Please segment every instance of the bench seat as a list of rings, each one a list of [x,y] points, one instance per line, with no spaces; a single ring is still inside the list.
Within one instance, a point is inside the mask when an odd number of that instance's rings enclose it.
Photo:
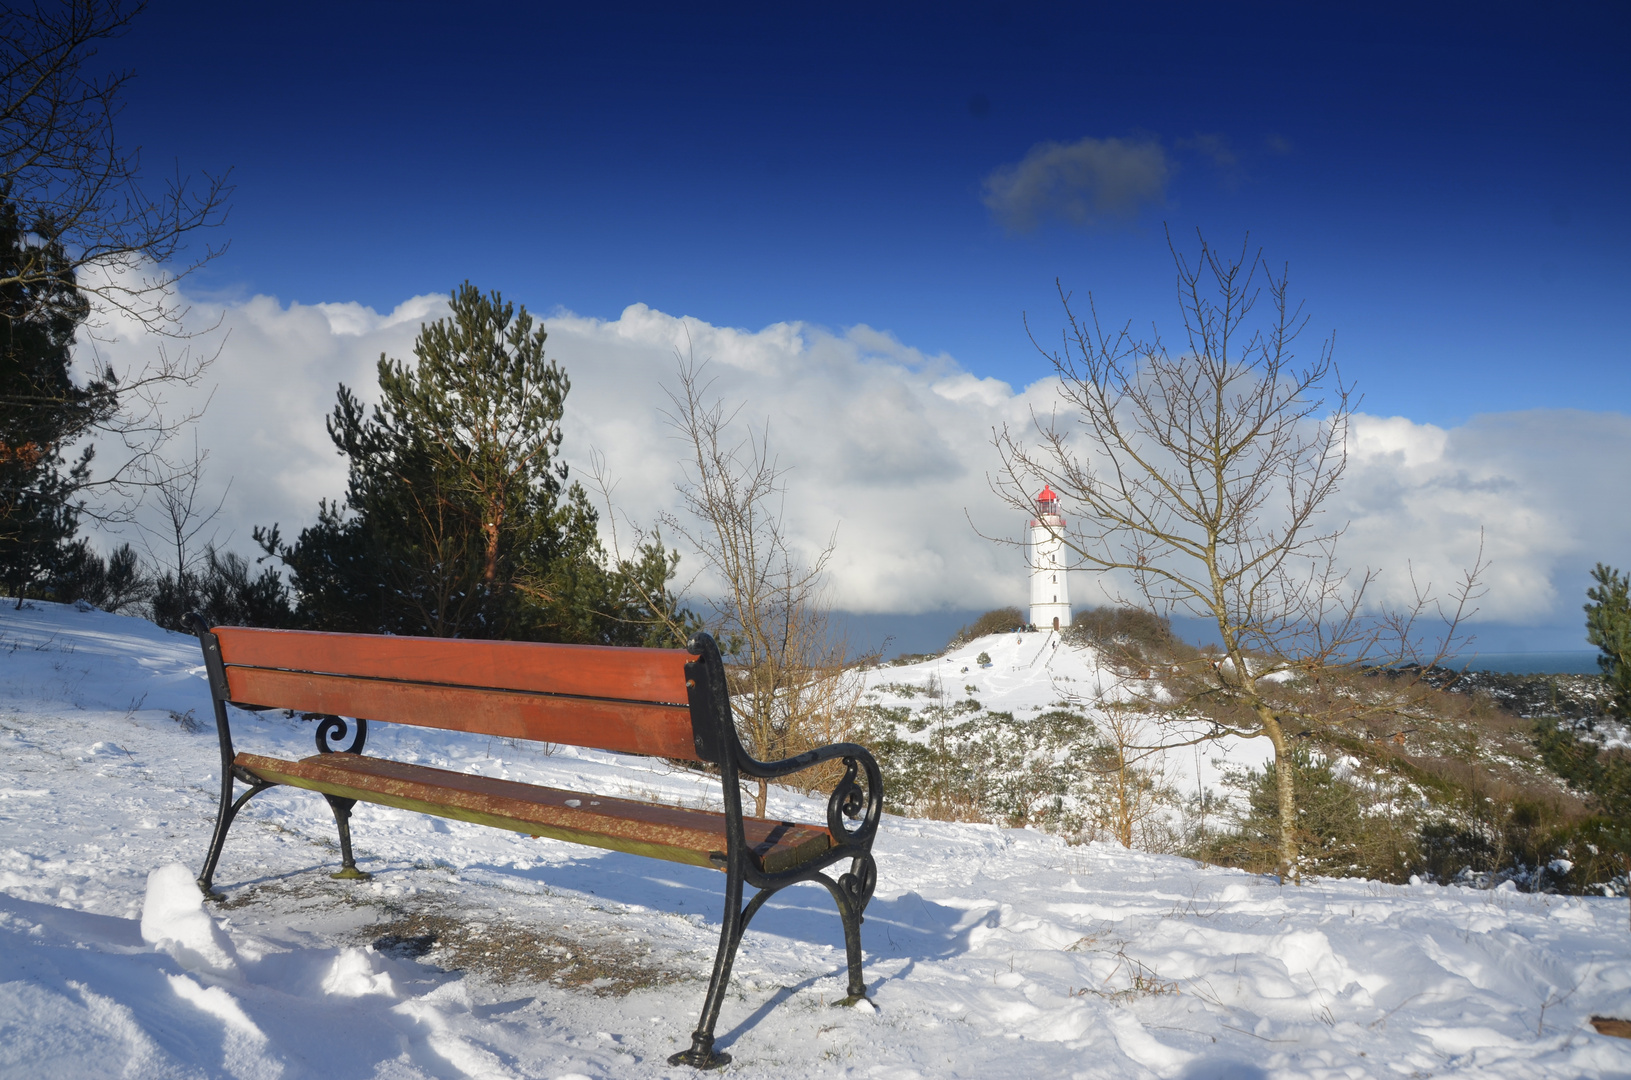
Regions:
[[[595,795],[346,753],[328,753],[291,761],[238,752],[233,764],[261,780],[309,789],[337,797],[392,806],[529,834],[700,866],[724,869],[727,847],[726,814]],[[818,858],[834,846],[826,827],[742,816],[749,854],[764,873],[795,869]]]

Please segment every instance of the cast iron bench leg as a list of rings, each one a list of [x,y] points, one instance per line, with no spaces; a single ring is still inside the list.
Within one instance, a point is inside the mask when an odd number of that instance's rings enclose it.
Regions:
[[[743,882],[733,871],[727,881],[726,900],[719,950],[701,1018],[690,1048],[668,1058],[669,1065],[689,1065],[706,1071],[730,1064],[731,1055],[713,1051],[715,1028],[736,953],[748,923],[776,890],[772,888],[761,889],[745,908],[741,907]],[[812,879],[824,885],[834,898],[844,930],[848,976],[847,997],[836,1004],[848,1006],[867,998],[862,969],[862,952],[860,932],[864,912],[876,880],[875,867],[868,853],[852,860],[852,870],[836,881],[819,872]]]
[[[835,882],[821,874],[818,878],[832,895],[838,908],[844,932],[849,980],[847,991],[848,996],[837,1004],[848,1006],[866,998],[866,989],[862,972],[862,953],[860,931],[863,915],[865,900],[851,895],[842,882]]]
[[[255,782],[244,794],[233,800],[234,777],[229,768],[223,775],[223,787],[217,820],[204,867],[196,881],[206,898],[220,900],[224,895],[213,890],[213,879],[228,831],[238,812],[250,798],[274,785],[264,782]]]
[[[370,880],[371,875],[358,869],[354,862],[349,824],[349,818],[357,800],[325,794],[325,798],[333,811],[337,824],[342,856],[342,869],[330,876],[337,879]]]
[[[704,1070],[717,1069],[731,1062],[730,1054],[713,1052],[714,1030],[729,981],[734,958],[748,923],[775,890],[762,888],[744,910],[741,905],[743,880],[736,872],[728,875],[725,907],[721,930],[720,945],[698,1028],[693,1032],[693,1046],[670,1057],[668,1063],[675,1066],[685,1064]]]

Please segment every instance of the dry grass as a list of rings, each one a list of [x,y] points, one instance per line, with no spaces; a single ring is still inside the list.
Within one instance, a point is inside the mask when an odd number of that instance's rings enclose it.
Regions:
[[[937,785],[926,792],[912,804],[912,815],[934,821],[960,823],[985,823],[991,820],[991,813],[982,806],[972,792]]]

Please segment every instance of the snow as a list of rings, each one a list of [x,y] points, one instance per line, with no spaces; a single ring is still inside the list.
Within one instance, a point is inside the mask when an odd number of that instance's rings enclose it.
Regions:
[[[866,672],[865,703],[919,710],[934,704],[946,705],[958,700],[973,701],[986,712],[1026,716],[1061,707],[1094,716],[1108,703],[1161,699],[1162,691],[1146,680],[1130,677],[1101,662],[1094,648],[1064,640],[1058,632],[1050,631],[988,635],[913,663],[881,665]],[[1163,730],[1123,712],[1130,744],[1176,744],[1174,749],[1141,758],[1140,765],[1159,774],[1161,781],[1187,797],[1206,789],[1217,794],[1227,775],[1265,767],[1274,754],[1268,739],[1229,737],[1188,746],[1181,745],[1202,728],[1171,725]],[[990,659],[984,666],[978,662],[982,654]]]
[[[238,964],[230,938],[203,909],[203,896],[188,868],[177,862],[152,871],[149,876],[140,923],[140,932],[143,940],[170,954],[185,968],[225,977],[237,974]]]
[[[351,947],[341,950],[323,979],[322,990],[328,994],[346,997],[358,997],[375,994],[396,998],[396,993],[390,972],[376,969],[374,950]]]
[[[665,1058],[689,1042],[718,935],[720,874],[365,805],[351,822],[366,882],[337,881],[334,824],[325,802],[309,793],[275,788],[250,802],[233,829],[216,880],[229,899],[203,905],[192,882],[213,824],[219,761],[196,642],[133,619],[43,604],[0,611],[0,1077],[594,1078],[688,1076]],[[1282,888],[1271,879],[1098,844],[1072,847],[1045,833],[888,817],[878,839],[879,888],[863,928],[871,1008],[832,1008],[844,992],[842,936],[829,896],[809,885],[781,893],[747,932],[718,1030],[733,1075],[775,1077],[1524,1077],[1631,1076],[1631,1042],[1595,1034],[1586,1017],[1631,1014],[1631,943],[1624,901],[1340,879]],[[708,782],[657,762],[375,725],[372,752],[568,788],[708,805]],[[1086,679],[1087,668],[1025,668],[1042,635],[1027,635],[981,670],[972,652],[930,662],[948,685],[976,684],[988,707],[1047,707],[1062,675]],[[280,715],[234,715],[242,748],[286,757],[310,752],[312,726]],[[463,952],[411,948],[415,918],[431,918]],[[778,791],[773,812],[821,821],[820,802]],[[560,978],[502,972],[517,961],[554,964]],[[883,670],[889,680],[927,679],[926,671]]]

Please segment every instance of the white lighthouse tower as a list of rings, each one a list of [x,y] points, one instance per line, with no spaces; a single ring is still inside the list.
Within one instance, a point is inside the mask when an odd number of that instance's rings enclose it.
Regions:
[[[1070,624],[1072,615],[1068,591],[1068,575],[1064,555],[1063,534],[1066,522],[1058,510],[1058,496],[1046,485],[1035,501],[1036,516],[1030,521],[1029,559],[1031,570],[1030,622],[1039,629],[1062,629]]]

